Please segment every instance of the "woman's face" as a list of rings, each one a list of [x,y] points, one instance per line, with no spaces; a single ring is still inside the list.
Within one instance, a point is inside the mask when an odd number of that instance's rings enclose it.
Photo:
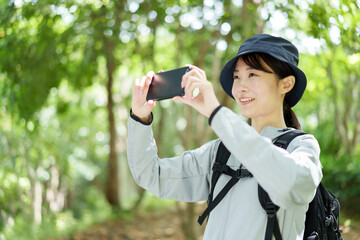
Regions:
[[[284,96],[281,91],[278,76],[273,73],[269,73],[252,68],[245,64],[241,57],[240,57],[237,62],[233,75],[234,82],[233,83],[232,94],[240,108],[242,115],[247,118],[256,119],[254,118],[270,117],[277,114],[282,113],[282,104]],[[265,62],[261,60],[262,65],[267,69],[272,70]]]

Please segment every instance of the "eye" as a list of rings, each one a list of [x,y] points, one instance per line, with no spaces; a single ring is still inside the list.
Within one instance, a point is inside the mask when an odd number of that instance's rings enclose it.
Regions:
[[[239,78],[239,76],[235,75],[233,76],[233,80],[238,80]]]
[[[249,77],[254,77],[259,76],[257,74],[253,73],[249,73]]]

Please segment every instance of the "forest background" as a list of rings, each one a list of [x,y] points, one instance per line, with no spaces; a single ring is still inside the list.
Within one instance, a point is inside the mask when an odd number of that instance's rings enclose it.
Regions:
[[[97,222],[120,218],[128,219],[136,213],[146,214],[151,209],[175,206],[185,236],[190,239],[198,237],[201,232],[196,225],[196,204],[175,203],[168,200],[154,200],[153,196],[136,186],[128,169],[126,153],[127,131],[132,89],[135,80],[150,71],[167,70],[183,66],[188,63],[204,68],[222,104],[234,109],[234,102],[225,95],[218,82],[219,74],[226,61],[232,57],[245,39],[257,33],[268,33],[288,38],[299,48],[301,55],[299,66],[307,75],[308,85],[302,101],[294,108],[305,131],[314,134],[320,143],[325,185],[341,200],[342,224],[354,225],[360,213],[360,6],[360,0],[235,0],[155,1],[133,0],[57,0],[49,1],[27,0],[0,1],[0,239],[45,239],[49,237],[68,236]],[[188,107],[167,100],[158,103],[155,109],[153,129],[159,149],[159,156],[174,156],[188,149],[193,149],[216,137],[207,124],[207,120]]]

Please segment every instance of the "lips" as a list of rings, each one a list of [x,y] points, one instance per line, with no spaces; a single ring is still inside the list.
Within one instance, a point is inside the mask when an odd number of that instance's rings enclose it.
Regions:
[[[253,98],[243,97],[239,99],[241,101],[239,102],[246,103],[251,102],[255,100],[255,98]]]

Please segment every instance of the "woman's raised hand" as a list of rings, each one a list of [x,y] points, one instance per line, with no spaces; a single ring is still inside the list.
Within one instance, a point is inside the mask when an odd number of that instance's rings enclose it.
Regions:
[[[185,95],[181,97],[174,97],[173,99],[174,101],[184,103],[192,107],[206,117],[210,117],[211,114],[220,104],[216,97],[211,83],[207,79],[205,71],[195,66],[191,65],[186,65],[192,69],[184,75],[182,79],[182,87],[185,88]],[[196,92],[199,94],[194,93]]]
[[[150,115],[152,110],[155,106],[155,102],[156,101],[152,100],[147,101],[146,98],[148,91],[154,75],[154,71],[149,71],[146,76],[144,76],[140,79],[136,79],[135,84],[133,91],[132,102],[132,113],[143,121],[148,122],[150,118]]]

